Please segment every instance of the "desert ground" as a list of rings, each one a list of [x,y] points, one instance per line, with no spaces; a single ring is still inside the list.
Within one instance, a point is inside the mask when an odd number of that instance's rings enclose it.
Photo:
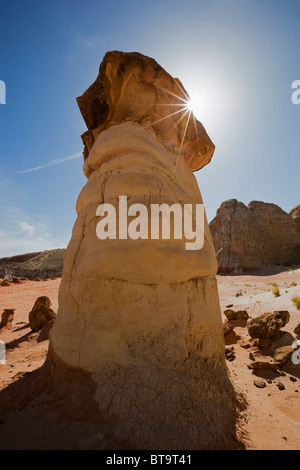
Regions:
[[[262,352],[250,338],[244,320],[234,321],[234,331],[225,336],[226,348],[233,348],[235,357],[232,362],[226,361],[232,381],[239,391],[245,395],[248,405],[241,417],[238,431],[247,449],[277,449],[281,450],[300,449],[300,408],[299,404],[300,386],[300,371],[282,371],[280,375],[274,372],[264,372],[270,375],[261,375],[266,381],[265,388],[257,388],[254,382],[257,378],[247,366],[251,361],[249,354],[254,356],[255,360],[268,359],[266,351]],[[0,329],[0,339],[6,343],[6,364],[0,364],[0,398],[1,391],[41,367],[46,357],[49,340],[38,342],[39,333],[32,333],[28,323],[28,315],[37,297],[46,295],[50,298],[53,310],[58,311],[58,291],[61,279],[42,281],[24,281],[23,283],[0,287],[1,309],[16,308],[12,330]],[[223,320],[225,319],[223,312],[229,304],[234,309],[246,310],[252,319],[263,313],[278,310],[289,310],[291,319],[283,330],[294,335],[293,330],[300,321],[300,310],[297,310],[291,299],[295,295],[300,295],[300,269],[292,269],[273,274],[263,272],[244,275],[217,275],[220,301]],[[0,415],[0,426],[1,436],[11,431],[6,421],[7,417]],[[272,292],[272,283],[277,283],[280,289],[280,296],[275,297]],[[281,391],[277,385],[279,381],[285,386]],[[2,403],[2,410],[6,405]]]

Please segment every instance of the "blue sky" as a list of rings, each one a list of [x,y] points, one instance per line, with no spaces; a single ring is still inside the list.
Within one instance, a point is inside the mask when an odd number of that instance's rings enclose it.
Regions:
[[[67,246],[76,216],[75,209],[76,198],[86,180],[82,172],[82,145],[80,136],[86,129],[75,100],[96,78],[101,60],[107,50],[137,51],[155,58],[171,75],[179,77],[197,105],[195,113],[216,145],[216,151],[212,163],[196,174],[210,221],[221,202],[229,198],[236,198],[246,203],[256,199],[275,203],[287,211],[300,202],[299,183],[300,105],[291,104],[292,82],[300,78],[299,46],[300,42],[300,2],[296,0],[170,0],[161,1],[81,0],[3,1],[0,7],[0,79],[6,83],[6,105],[0,105],[0,257]],[[38,167],[35,171],[23,172]]]

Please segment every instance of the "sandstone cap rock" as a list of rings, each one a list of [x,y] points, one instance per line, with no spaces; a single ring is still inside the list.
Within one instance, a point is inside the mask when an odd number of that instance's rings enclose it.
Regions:
[[[168,73],[153,59],[136,52],[126,53],[118,51],[111,51],[106,53],[100,67],[97,79],[77,100],[81,112],[88,129],[82,136],[85,147],[84,152],[84,158],[86,159],[95,140],[101,132],[111,126],[127,121],[136,122],[146,127],[151,127],[159,138],[170,146],[175,152],[180,150],[192,170],[196,171],[209,163],[213,155],[215,147],[208,136],[202,124],[192,116],[189,121],[187,105],[189,96],[179,79],[173,77]]]

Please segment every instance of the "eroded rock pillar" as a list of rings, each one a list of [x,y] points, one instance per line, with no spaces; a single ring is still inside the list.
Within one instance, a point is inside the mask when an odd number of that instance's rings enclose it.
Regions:
[[[77,100],[88,130],[82,137],[85,145],[83,170],[88,179],[77,200],[77,218],[64,260],[63,276],[59,294],[59,310],[51,335],[49,361],[89,373],[95,386],[94,395],[101,417],[99,424],[103,432],[103,447],[147,449],[194,449],[237,448],[235,396],[225,365],[223,334],[216,279],[217,263],[206,218],[204,225],[204,244],[201,250],[186,250],[184,240],[172,239],[99,239],[96,234],[98,219],[95,212],[100,204],[111,203],[118,210],[119,196],[127,196],[129,208],[132,204],[202,204],[202,198],[193,172],[208,164],[215,149],[203,127],[186,108],[187,94],[179,80],[173,78],[152,59],[137,53],[115,52],[106,53],[95,83]]]

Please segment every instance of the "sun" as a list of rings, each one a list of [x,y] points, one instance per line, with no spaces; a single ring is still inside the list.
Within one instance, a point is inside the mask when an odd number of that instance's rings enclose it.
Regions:
[[[190,112],[194,112],[196,108],[196,103],[191,99],[187,100],[186,103],[185,108]]]

